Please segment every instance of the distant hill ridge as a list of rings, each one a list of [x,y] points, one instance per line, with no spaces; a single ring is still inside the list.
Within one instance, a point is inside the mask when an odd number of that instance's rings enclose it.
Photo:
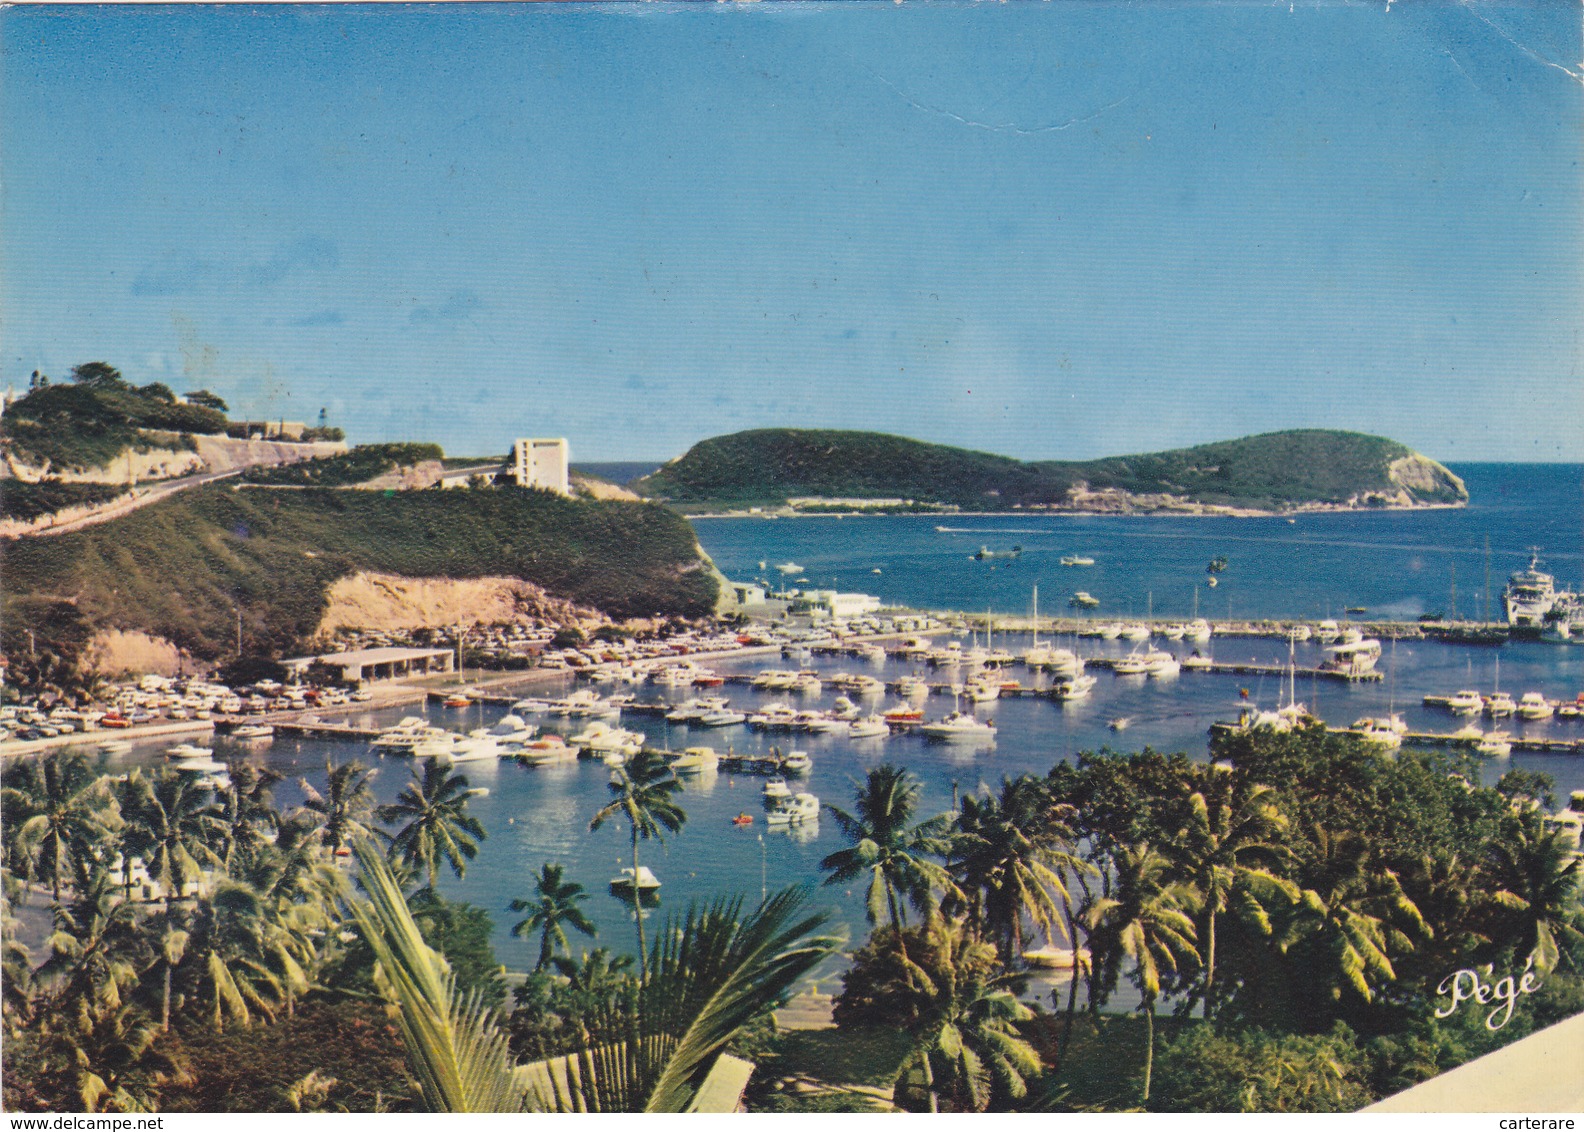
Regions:
[[[841,430],[760,429],[708,439],[630,487],[642,495],[689,509],[785,505],[789,499],[897,499],[974,511],[1018,509],[1077,511],[1279,512],[1300,509],[1461,505],[1469,498],[1461,480],[1441,464],[1397,442],[1359,433],[1312,429],[1277,432],[1163,452],[1080,461],[1026,461],[879,433]]]

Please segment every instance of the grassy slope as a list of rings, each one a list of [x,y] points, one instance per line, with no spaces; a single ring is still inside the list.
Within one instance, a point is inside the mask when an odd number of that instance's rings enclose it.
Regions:
[[[768,428],[702,441],[681,458],[630,486],[647,495],[680,503],[765,504],[799,496],[898,497],[955,504],[973,510],[1061,503],[1076,482],[1140,494],[1166,492],[1200,502],[1267,508],[1290,502],[1340,502],[1353,495],[1388,489],[1388,464],[1412,451],[1394,441],[1352,433],[1317,430],[1294,430],[1161,453],[1078,462],[1049,461],[1032,463],[876,433]],[[1452,501],[1460,497],[1449,491],[1425,501]]]
[[[105,502],[125,494],[130,489],[124,484],[83,483],[52,481],[30,483],[8,478],[0,481],[0,518],[30,520],[74,506]]]
[[[186,492],[120,519],[65,536],[18,540],[4,547],[5,619],[8,636],[23,628],[49,633],[47,608],[64,598],[93,626],[143,630],[168,637],[200,657],[216,658],[233,648],[235,605],[243,608],[249,651],[293,652],[312,633],[323,612],[328,585],[360,568],[417,577],[517,576],[561,596],[617,616],[700,615],[712,608],[717,583],[700,561],[692,530],[678,515],[649,504],[572,501],[545,493],[518,490],[384,493],[325,490],[234,489],[219,485]]]

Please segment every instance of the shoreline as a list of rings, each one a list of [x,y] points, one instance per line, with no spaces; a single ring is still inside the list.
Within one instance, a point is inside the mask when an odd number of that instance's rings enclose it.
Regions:
[[[1104,509],[1072,509],[989,511],[937,511],[899,512],[882,509],[857,509],[841,511],[803,511],[781,508],[752,512],[738,510],[690,513],[664,502],[688,521],[699,519],[740,519],[777,520],[793,518],[838,519],[852,517],[915,518],[1072,518],[1106,517],[1147,519],[1158,518],[1289,518],[1309,514],[1397,514],[1407,512],[1465,509],[1469,504],[1465,501],[1457,503],[1432,503],[1403,506],[1358,507],[1326,504],[1304,504],[1280,511],[1225,507],[1211,504],[1193,505],[1180,509],[1165,507],[1130,510]]]

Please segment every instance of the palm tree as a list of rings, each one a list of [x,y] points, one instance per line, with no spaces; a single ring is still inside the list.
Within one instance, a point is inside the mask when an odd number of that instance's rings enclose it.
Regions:
[[[188,934],[178,927],[174,902],[186,898],[189,884],[198,880],[205,865],[220,867],[222,861],[210,846],[224,839],[223,811],[210,788],[199,786],[193,775],[164,771],[151,780],[134,770],[123,785],[122,810],[128,819],[120,848],[128,879],[134,852],[142,854],[150,876],[162,887],[164,908],[160,947],[163,976],[161,1030],[169,1029],[173,969],[182,961]]]
[[[1070,852],[1071,832],[1064,821],[1065,814],[1051,803],[1043,782],[1028,775],[1003,780],[999,797],[969,795],[962,800],[953,841],[952,870],[970,905],[969,925],[975,930],[990,929],[998,938],[1003,962],[1022,952],[1022,922],[1025,916],[1051,940],[1057,932],[1067,933],[1060,914],[1070,899],[1062,873],[1087,871],[1091,868]]]
[[[46,942],[50,955],[33,976],[49,997],[60,1004],[118,1010],[124,1005],[124,995],[137,985],[140,965],[148,958],[148,945],[133,904],[119,899],[112,878],[103,869],[95,871],[89,883],[80,888],[71,901],[54,906],[53,931]]]
[[[1351,832],[1335,835],[1318,828],[1311,833],[1320,855],[1296,904],[1286,915],[1286,928],[1276,935],[1281,951],[1296,956],[1306,976],[1294,984],[1299,988],[1318,988],[1334,1004],[1350,990],[1365,1002],[1373,1001],[1379,988],[1397,979],[1391,956],[1413,951],[1415,938],[1428,938],[1432,933],[1413,901],[1406,895],[1394,871],[1373,866],[1368,847],[1361,834]]]
[[[354,840],[370,832],[375,803],[371,783],[379,771],[365,767],[355,760],[338,766],[326,761],[327,776],[325,792],[321,794],[304,777],[298,780],[304,795],[304,809],[318,816],[321,822],[321,835],[325,844],[337,855]]]
[[[228,866],[237,849],[249,850],[266,843],[279,829],[280,815],[273,805],[273,787],[283,776],[270,769],[261,769],[244,762],[236,762],[229,767],[230,784],[217,792],[223,826],[221,857]]]
[[[1114,982],[1117,964],[1124,955],[1134,963],[1134,978],[1141,992],[1147,1039],[1142,1101],[1149,1100],[1153,1057],[1154,1007],[1161,990],[1161,971],[1176,971],[1182,961],[1195,962],[1199,959],[1193,944],[1195,930],[1192,919],[1183,909],[1193,906],[1194,894],[1182,883],[1168,883],[1169,867],[1166,859],[1143,843],[1136,847],[1122,849],[1115,862],[1115,881],[1112,894],[1096,900],[1088,913],[1097,964],[1104,962],[1108,978]]]
[[[137,1006],[101,1006],[91,1009],[85,1004],[66,1024],[49,1034],[49,1045],[64,1064],[70,1067],[74,1086],[85,1113],[154,1111],[157,1107],[158,1087],[177,1074],[179,1067],[157,1043],[157,1030]]]
[[[256,1016],[270,1021],[289,996],[285,980],[275,968],[278,947],[285,945],[262,897],[252,886],[228,877],[217,882],[212,890],[197,900],[179,952],[167,959],[167,969],[174,968],[176,983],[182,988],[184,1001],[197,1010],[215,1031],[222,1031],[229,1019],[246,1029]],[[290,976],[301,972],[293,954]],[[307,988],[299,984],[297,994]]]
[[[526,1109],[677,1112],[688,1110],[725,1046],[750,1022],[780,1001],[795,982],[833,953],[841,940],[808,935],[824,920],[820,915],[793,921],[804,896],[795,889],[774,895],[744,918],[738,901],[721,900],[702,912],[697,909],[659,941],[641,995],[643,1005],[626,1019],[626,1041],[578,1052],[565,1065],[573,1093],[553,1071],[514,1066],[504,1030],[474,996],[460,996],[445,960],[425,944],[388,864],[364,842],[354,846],[368,900],[352,902],[351,911],[376,957],[380,993],[396,1008],[405,1051],[424,1103],[431,1111],[522,1111]]]
[[[0,798],[7,835],[6,846],[9,859],[20,876],[34,880],[48,877],[53,899],[59,903],[63,877],[80,858],[91,853],[122,825],[108,779],[97,774],[82,752],[63,751],[15,764],[7,772]]]
[[[590,823],[590,831],[596,831],[609,819],[625,817],[630,830],[635,905],[639,899],[639,840],[660,839],[662,826],[674,834],[686,823],[686,813],[671,798],[683,788],[660,752],[645,748],[614,770],[607,787],[613,799],[595,814]],[[635,907],[640,978],[644,977],[647,961],[643,927],[643,909]]]
[[[1578,897],[1582,861],[1559,831],[1545,831],[1536,821],[1520,821],[1513,836],[1494,841],[1487,870],[1497,887],[1491,898],[1514,924],[1512,951],[1515,960],[1532,959],[1541,972],[1550,971],[1568,952],[1560,946],[1561,941],[1582,942]]]
[[[989,1105],[992,1087],[1008,1098],[1017,1099],[1027,1093],[1027,1078],[1040,1071],[1038,1052],[1018,1033],[1018,1023],[1034,1018],[1034,1012],[1017,999],[1019,979],[998,965],[994,947],[974,937],[964,919],[949,920],[935,913],[929,922],[919,964],[912,969],[919,1013],[909,1032],[915,1044],[899,1075],[904,1081],[917,1071],[929,1092],[929,1111],[937,1111],[936,1094],[946,1093],[958,1108],[981,1112]]]
[[[536,880],[535,890],[537,901],[514,899],[509,906],[512,912],[530,912],[529,916],[511,928],[513,936],[523,937],[535,931],[540,932],[540,952],[534,970],[539,971],[548,966],[557,946],[569,952],[570,946],[563,924],[569,925],[586,936],[595,937],[598,929],[577,905],[588,898],[581,885],[563,880],[563,866],[546,862]]]
[[[429,889],[433,890],[438,862],[443,857],[459,879],[465,875],[466,863],[477,855],[478,844],[486,835],[481,823],[467,812],[468,780],[462,773],[450,773],[438,760],[430,759],[425,762],[422,774],[415,767],[412,780],[406,784],[394,803],[381,807],[378,811],[379,821],[389,824],[405,823],[390,838],[389,855],[416,868],[420,865],[424,868]]]
[[[1281,859],[1286,853],[1273,839],[1287,827],[1287,820],[1276,807],[1276,793],[1266,785],[1246,785],[1222,771],[1212,770],[1202,788],[1188,797],[1186,815],[1165,852],[1181,879],[1192,885],[1198,893],[1199,938],[1203,946],[1204,1018],[1212,1014],[1216,968],[1217,917],[1232,906],[1241,921],[1263,936],[1271,934],[1269,907],[1275,904],[1291,905],[1298,897],[1297,887],[1259,865]]]
[[[843,884],[867,873],[869,880],[866,907],[868,923],[876,926],[886,914],[900,939],[905,917],[901,901],[903,897],[921,912],[932,906],[934,889],[950,890],[954,885],[948,872],[932,859],[948,853],[950,816],[944,815],[914,823],[921,786],[910,773],[889,763],[872,768],[855,793],[855,812],[850,814],[835,805],[825,808],[851,843],[850,847],[828,855],[819,864],[828,874],[825,885]]]

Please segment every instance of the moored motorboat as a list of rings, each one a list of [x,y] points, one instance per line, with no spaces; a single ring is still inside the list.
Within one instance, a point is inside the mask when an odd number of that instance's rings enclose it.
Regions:
[[[1517,713],[1524,719],[1530,721],[1542,721],[1553,717],[1555,709],[1552,704],[1539,692],[1526,692],[1521,697],[1517,706]]]
[[[961,741],[990,740],[995,737],[995,724],[991,721],[981,721],[970,713],[954,711],[939,720],[923,724],[919,729],[928,738],[944,740]]]
[[[619,870],[618,875],[612,878],[609,883],[610,888],[617,891],[628,891],[651,892],[660,888],[661,883],[649,867],[640,865],[636,870],[630,867],[624,867]]]
[[[772,825],[799,823],[817,820],[820,810],[820,799],[811,793],[801,792],[777,799],[766,812],[766,823]]]

